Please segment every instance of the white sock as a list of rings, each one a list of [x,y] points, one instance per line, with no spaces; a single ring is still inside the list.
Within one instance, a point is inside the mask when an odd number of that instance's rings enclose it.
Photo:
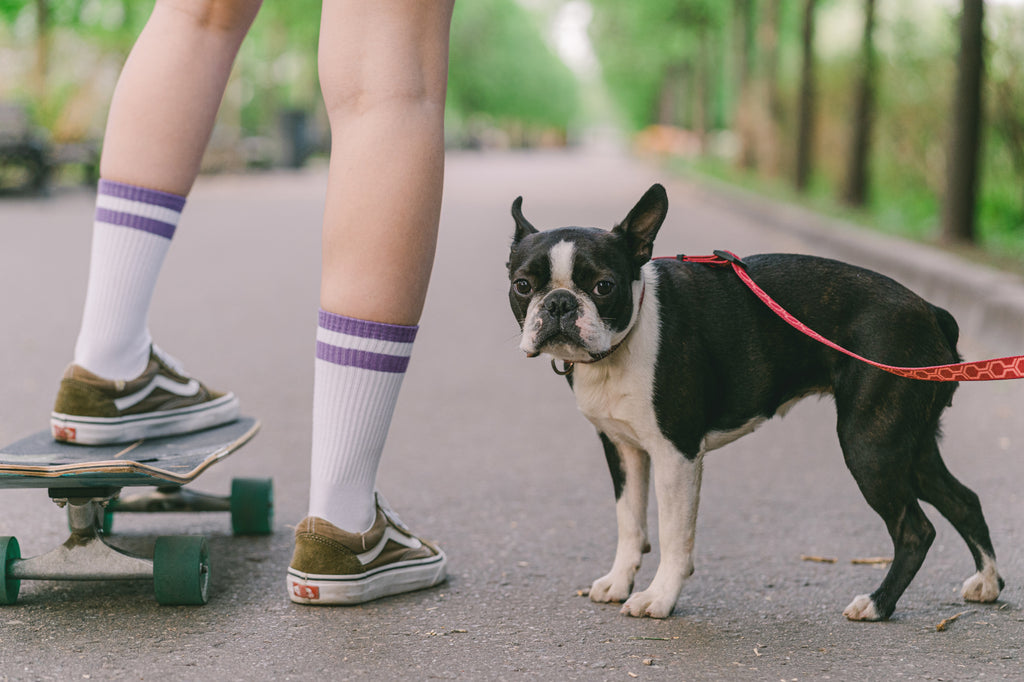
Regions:
[[[75,363],[104,378],[127,380],[137,377],[147,367],[151,340],[148,328],[148,313],[158,276],[185,203],[185,197],[100,179],[98,190],[89,276],[82,323],[75,349]]]
[[[320,517],[348,532],[365,532],[375,520],[376,510],[374,491],[379,461],[418,327],[383,324],[345,317],[321,310],[319,316],[315,368],[310,499],[309,515]]]

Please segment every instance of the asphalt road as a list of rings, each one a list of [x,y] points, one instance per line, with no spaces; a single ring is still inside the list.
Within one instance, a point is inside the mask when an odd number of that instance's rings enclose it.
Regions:
[[[0,679],[252,679],[669,680],[1024,679],[1024,419],[1024,381],[962,386],[944,423],[946,463],[983,501],[1007,587],[996,605],[964,605],[957,591],[973,570],[969,554],[948,523],[928,509],[939,533],[929,557],[889,623],[848,623],[841,612],[854,595],[874,590],[883,571],[851,560],[892,553],[885,527],[863,500],[841,461],[831,401],[812,399],[706,459],[695,572],[669,620],[634,620],[576,594],[610,567],[615,541],[612,488],[597,438],[544,360],[528,360],[517,350],[517,328],[507,306],[504,266],[512,228],[508,205],[522,193],[526,216],[540,228],[572,224],[611,226],[655,180],[667,184],[672,209],[655,251],[662,255],[726,248],[741,254],[772,250],[818,253],[873,265],[867,252],[854,247],[877,237],[835,238],[819,220],[673,179],[656,167],[613,156],[549,153],[451,154],[435,278],[382,467],[380,485],[398,511],[421,535],[437,539],[449,555],[450,579],[441,588],[347,609],[292,606],[283,589],[293,526],[305,514],[321,210],[324,172],[201,178],[190,200],[156,296],[151,325],[158,342],[210,385],[233,389],[265,428],[251,445],[198,480],[199,490],[223,491],[233,476],[274,476],[277,502],[276,533],[266,538],[234,538],[222,515],[121,516],[116,520],[117,542],[144,551],[159,534],[207,533],[214,561],[210,604],[203,607],[159,607],[147,583],[24,583],[18,604],[0,608]],[[89,193],[70,190],[47,200],[4,199],[0,210],[0,442],[45,427],[58,377],[70,358],[84,294],[92,208]],[[0,491],[0,534],[18,536],[24,555],[39,554],[64,541],[66,521],[41,491]],[[1012,352],[1005,335],[988,335],[984,321],[964,325],[963,352],[970,357]],[[959,287],[952,272],[929,290],[959,302],[952,312],[969,318],[986,297]],[[885,241],[887,274],[914,276],[900,266],[901,246]],[[656,545],[638,579],[650,581],[657,559]],[[804,562],[802,555],[833,557],[836,563]],[[935,625],[959,615],[941,632]]]

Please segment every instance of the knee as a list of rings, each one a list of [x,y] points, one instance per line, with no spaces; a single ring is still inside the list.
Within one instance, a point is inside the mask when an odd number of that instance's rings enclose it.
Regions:
[[[260,8],[263,0],[159,0],[158,7],[172,9],[188,19],[198,30],[238,35],[243,35],[247,32]]]
[[[383,107],[402,110],[443,109],[448,72],[448,32],[451,4],[435,0],[429,3],[362,3],[356,9],[347,3],[324,3],[318,59],[320,84],[327,112],[332,118],[356,115]]]
[[[361,64],[353,64],[325,66],[321,62],[320,83],[324,104],[329,117],[332,121],[339,120],[373,111],[418,112],[420,116],[431,110],[443,110],[445,100],[447,67],[435,69],[428,63],[407,60],[401,63],[384,63],[367,59]]]

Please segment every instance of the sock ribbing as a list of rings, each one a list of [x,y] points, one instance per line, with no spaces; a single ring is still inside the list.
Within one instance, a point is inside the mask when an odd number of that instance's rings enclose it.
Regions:
[[[97,196],[88,284],[81,328],[75,349],[75,363],[107,379],[132,379],[143,371],[148,361],[151,340],[148,329],[148,312],[157,280],[186,200],[182,196],[100,179]]]
[[[323,518],[342,529],[352,532],[363,532],[373,523],[375,516],[374,491],[378,466],[403,378],[408,364],[418,327],[376,323],[320,311],[317,338],[314,387],[313,442],[309,515]]]

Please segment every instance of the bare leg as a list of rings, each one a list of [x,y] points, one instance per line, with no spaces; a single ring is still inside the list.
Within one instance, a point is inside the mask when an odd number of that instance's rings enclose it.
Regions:
[[[220,105],[232,65],[240,45],[259,9],[262,0],[159,0],[122,70],[109,112],[100,172],[107,179],[185,196],[192,187]]]
[[[111,381],[133,380],[151,367],[148,316],[152,296],[187,195],[195,179],[237,50],[260,6],[260,0],[158,0],[124,67],[110,107],[102,160],[87,292],[74,360],[55,404],[55,433],[76,438],[86,435],[81,429],[64,425],[64,421],[109,414],[112,407],[80,400],[84,389],[77,383],[95,377]],[[101,437],[129,437],[118,431],[125,422],[111,416],[110,433]],[[103,400],[117,398],[121,389],[113,383]],[[174,427],[185,431],[203,426],[185,421]],[[233,408],[218,416],[215,421],[231,419]],[[204,395],[194,394],[196,401],[205,401]]]
[[[319,56],[320,78],[332,130],[332,152],[324,221],[321,305],[324,310],[366,320],[405,325],[418,323],[433,262],[441,201],[444,161],[443,117],[447,74],[448,34],[453,0],[368,2],[349,0],[324,2]]]
[[[376,518],[374,492],[377,470],[427,290],[436,244],[443,181],[444,147],[443,125],[447,70],[448,38],[452,2],[332,0],[323,2],[319,58],[321,85],[332,131],[332,146],[323,230],[321,307],[314,392],[313,439],[309,514],[352,532],[364,531]]]

